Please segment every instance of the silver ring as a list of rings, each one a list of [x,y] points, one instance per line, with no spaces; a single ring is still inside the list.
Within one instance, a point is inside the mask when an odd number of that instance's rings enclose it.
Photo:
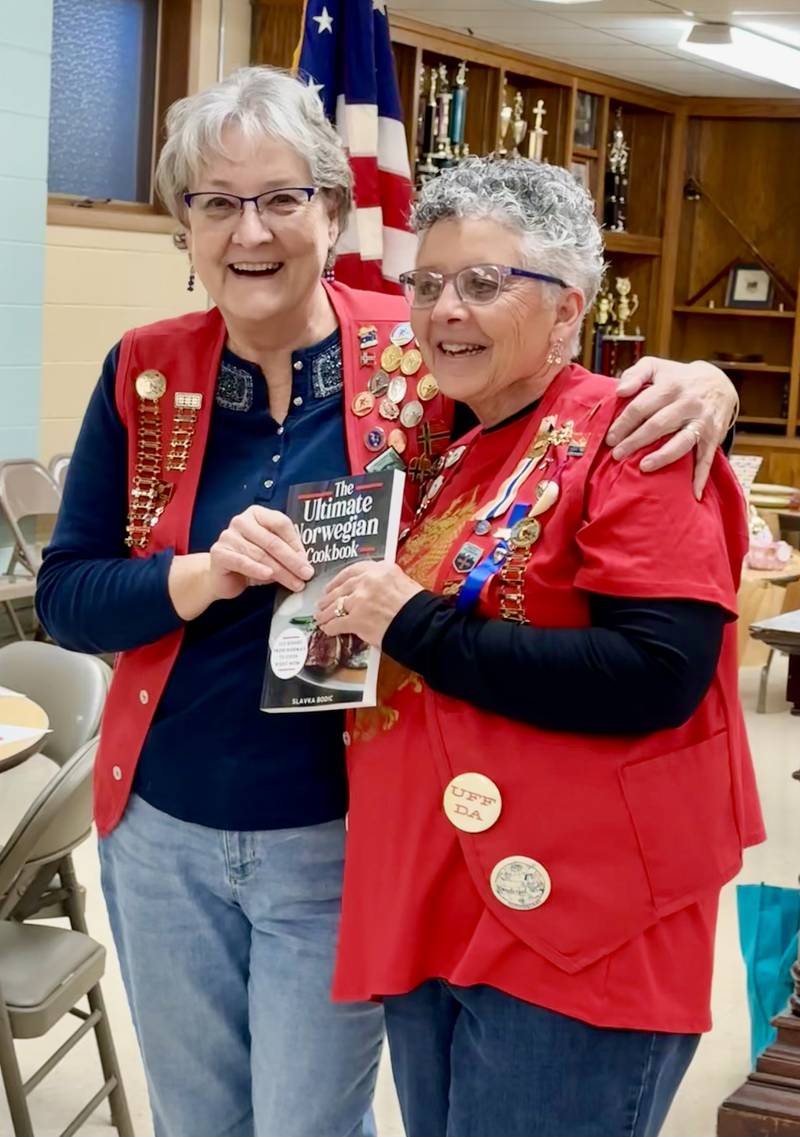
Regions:
[[[337,618],[342,618],[350,614],[345,606],[345,598],[339,597],[336,603],[334,611],[334,616]]]

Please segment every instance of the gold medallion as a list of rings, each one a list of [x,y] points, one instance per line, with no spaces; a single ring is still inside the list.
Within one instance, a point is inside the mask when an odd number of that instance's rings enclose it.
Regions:
[[[400,369],[404,376],[412,376],[418,371],[422,364],[422,356],[418,349],[412,348],[403,354],[400,364]]]
[[[542,527],[536,518],[527,516],[515,524],[511,530],[509,537],[509,544],[512,550],[527,550],[538,540]]]
[[[140,373],[135,379],[135,389],[138,396],[145,400],[155,402],[161,399],[167,390],[167,382],[165,376],[157,370],[149,369]]]
[[[395,370],[399,367],[403,354],[401,347],[395,344],[389,344],[383,351],[380,358],[381,367],[387,372],[391,372]]]
[[[432,374],[428,373],[418,381],[416,390],[418,398],[424,402],[432,400],[439,392],[438,384],[435,378]]]

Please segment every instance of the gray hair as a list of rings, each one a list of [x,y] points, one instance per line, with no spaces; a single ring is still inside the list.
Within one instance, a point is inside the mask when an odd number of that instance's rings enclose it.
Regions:
[[[584,298],[584,313],[593,302],[601,283],[604,268],[602,235],[594,213],[594,201],[573,175],[563,168],[530,160],[469,157],[430,181],[423,187],[412,212],[412,226],[420,236],[441,220],[484,218],[496,221],[520,235],[523,267],[554,275],[581,290]],[[543,294],[555,302],[559,286],[542,284]],[[574,343],[567,345],[573,352],[577,350],[577,334]]]
[[[221,134],[228,126],[236,126],[244,136],[255,141],[266,137],[279,140],[294,148],[309,164],[313,184],[324,190],[342,232],[346,224],[352,201],[352,175],[342,141],[326,117],[322,103],[314,90],[286,71],[266,65],[240,68],[223,81],[171,104],[166,117],[167,138],[159,158],[155,178],[156,189],[172,215],[186,225],[186,212],[183,196],[211,156],[226,156]]]

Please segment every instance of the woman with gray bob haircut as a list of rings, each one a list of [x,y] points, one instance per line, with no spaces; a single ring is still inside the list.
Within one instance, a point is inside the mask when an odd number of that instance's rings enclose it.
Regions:
[[[423,428],[453,421],[453,407],[428,382],[417,430],[381,415],[379,361],[392,339],[411,347],[405,298],[357,290],[324,279],[350,211],[352,178],[345,150],[311,89],[290,75],[268,67],[250,67],[172,106],[157,173],[159,192],[185,234],[192,289],[197,276],[213,306],[128,332],[107,356],[75,449],[57,527],[37,582],[39,617],[54,639],[74,650],[118,653],[96,767],[96,812],[106,900],[146,1071],[157,1135],[361,1135],[372,1096],[382,1035],[382,1012],[375,1004],[332,1005],[328,995],[339,916],[347,796],[342,712],[266,715],[259,710],[276,585],[295,591],[310,613],[321,585],[284,510],[289,486],[347,475],[388,459],[390,433],[406,464],[420,457]],[[711,435],[725,388],[713,369],[652,362],[643,369],[659,383],[641,396],[652,409],[669,405],[680,420],[698,413]],[[419,374],[409,377],[406,403],[415,398]]]
[[[693,495],[690,457],[648,476],[635,460],[616,460],[603,441],[621,406],[615,382],[570,362],[584,315],[601,279],[601,237],[592,202],[566,170],[519,160],[472,159],[425,186],[413,214],[419,242],[416,268],[402,275],[422,356],[447,397],[467,402],[481,424],[442,454],[394,564],[362,563],[343,569],[327,588],[316,619],[329,635],[353,634],[383,651],[378,708],[356,712],[348,750],[349,834],[334,999],[383,1001],[393,1071],[408,1137],[655,1137],[709,1020],[714,930],[720,888],[740,867],[743,848],[765,837],[737,689],[736,591],[749,536],[736,477],[718,451],[702,501]]]

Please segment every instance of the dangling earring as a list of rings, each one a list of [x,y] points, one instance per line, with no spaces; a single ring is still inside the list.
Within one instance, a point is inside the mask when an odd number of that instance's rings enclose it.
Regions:
[[[551,346],[546,357],[546,364],[549,366],[559,366],[563,363],[562,348],[562,340],[558,340],[553,344]]]
[[[332,282],[335,281],[335,266],[336,256],[333,249],[331,249],[326,259],[323,276],[324,280],[328,282]]]
[[[190,271],[187,283],[187,291],[193,292],[195,288],[195,271],[193,266],[190,261]]]

